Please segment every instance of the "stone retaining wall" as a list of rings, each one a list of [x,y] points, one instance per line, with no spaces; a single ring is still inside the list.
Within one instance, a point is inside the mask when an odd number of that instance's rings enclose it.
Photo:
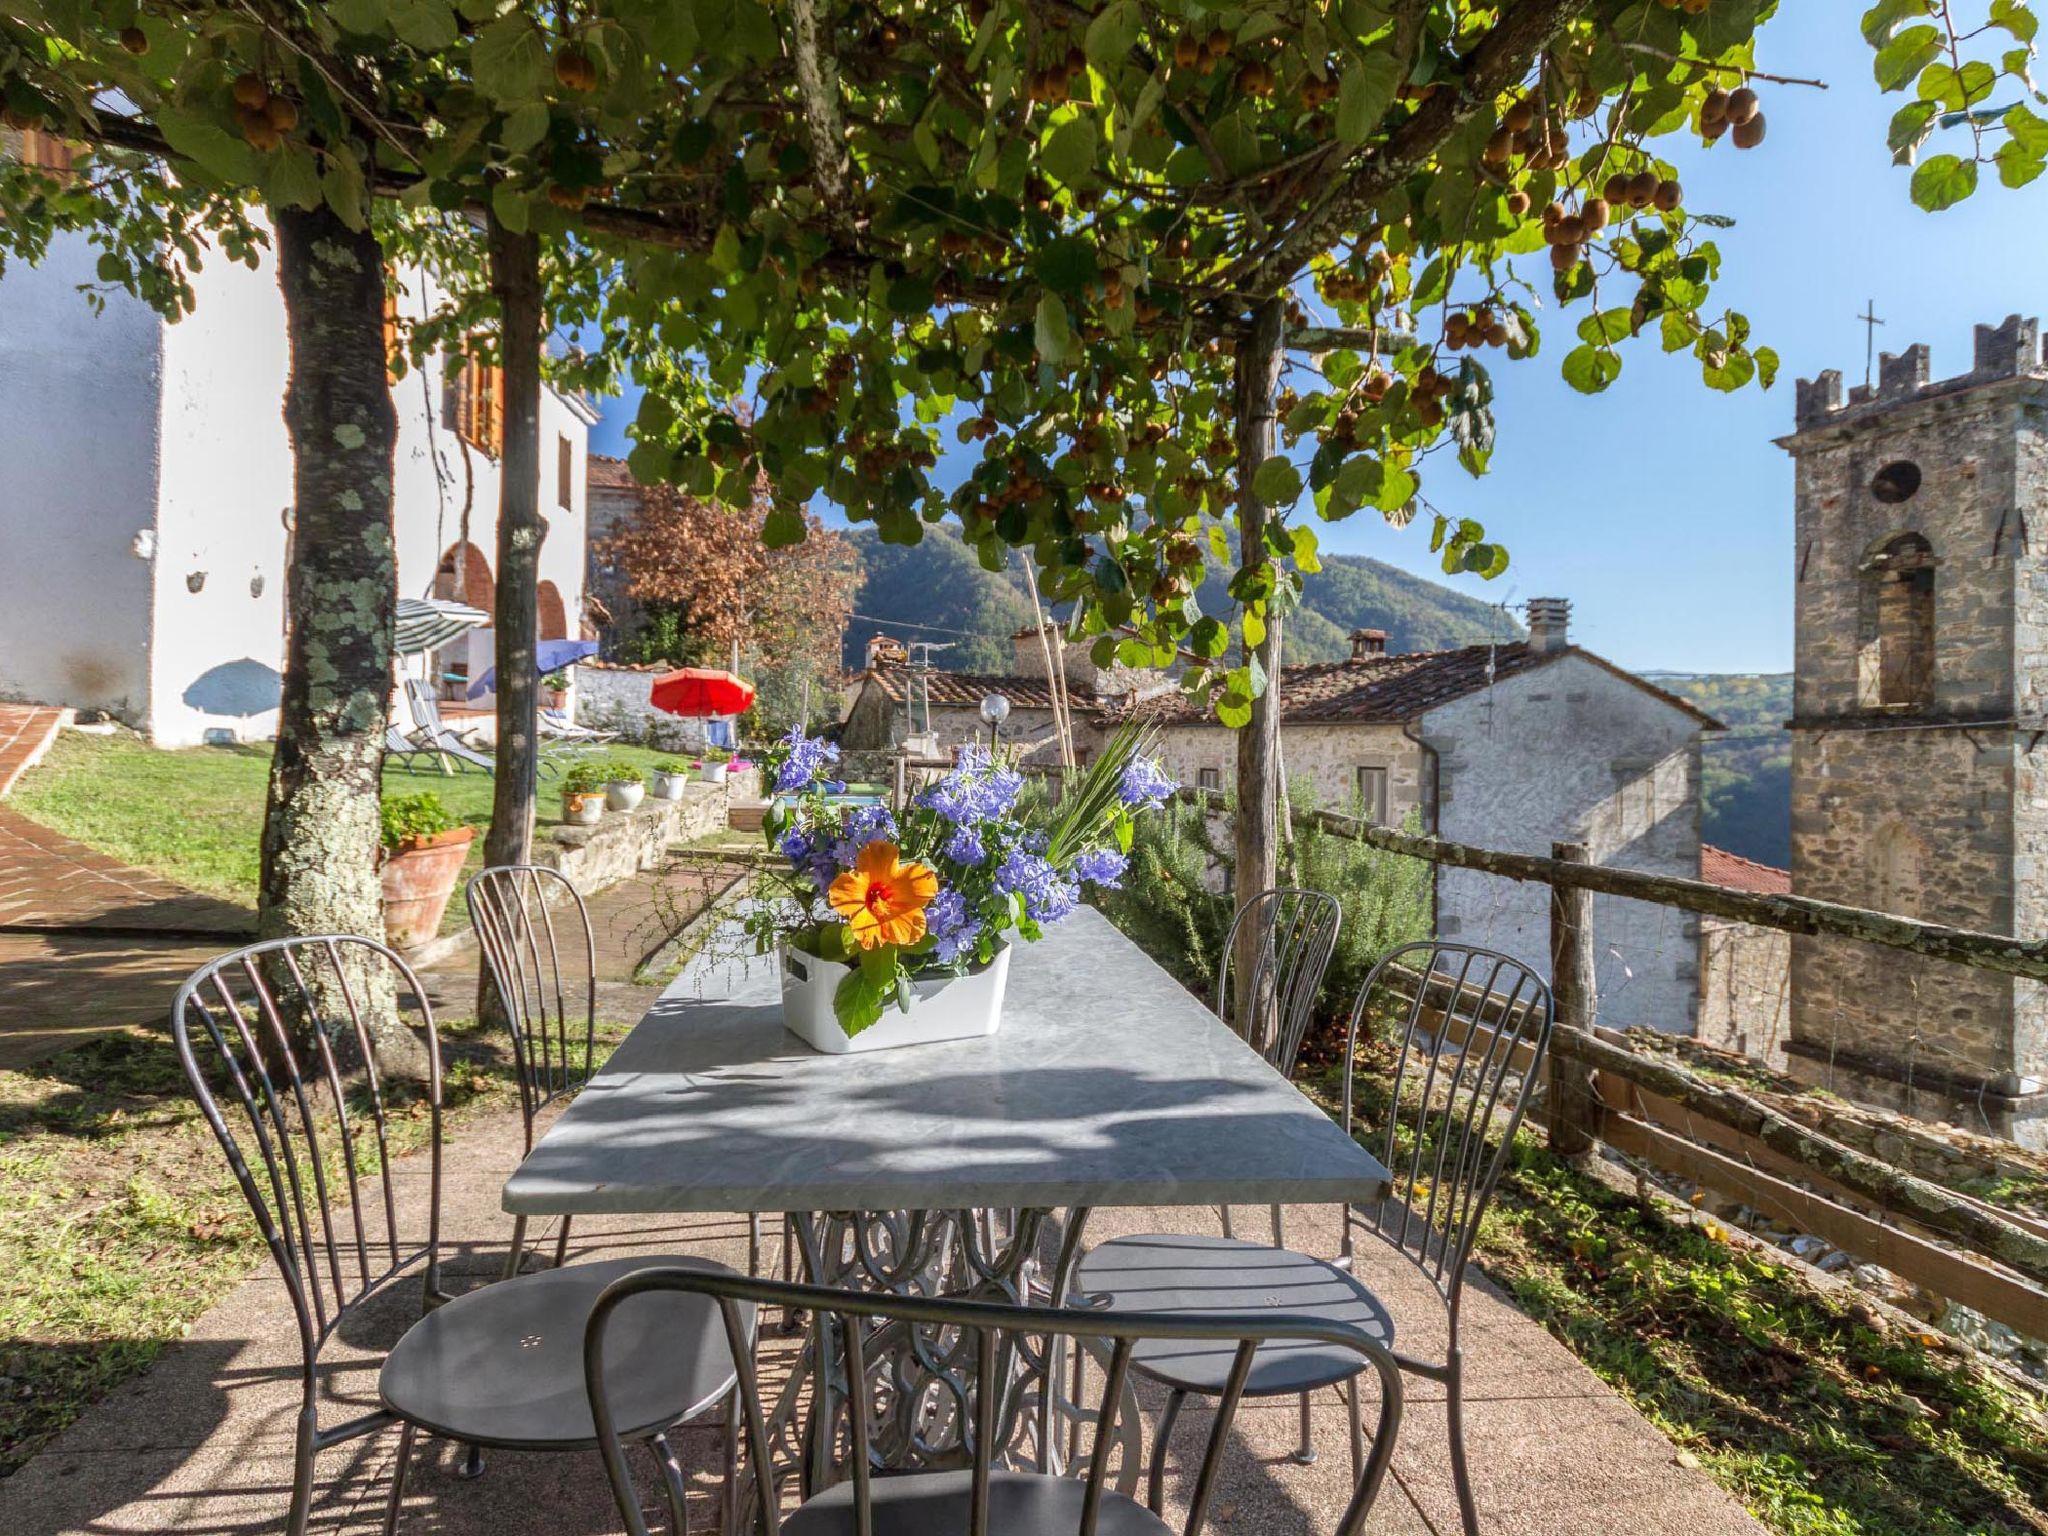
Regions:
[[[576,722],[594,729],[620,732],[623,739],[678,753],[697,755],[706,749],[703,720],[681,718],[654,709],[647,700],[653,680],[671,669],[665,662],[639,666],[585,661],[576,667]]]
[[[669,846],[698,839],[727,827],[728,799],[725,787],[694,782],[686,786],[682,799],[673,803],[646,798],[633,812],[607,812],[597,826],[558,826],[535,848],[535,862],[557,869],[586,897],[639,871],[658,866]]]

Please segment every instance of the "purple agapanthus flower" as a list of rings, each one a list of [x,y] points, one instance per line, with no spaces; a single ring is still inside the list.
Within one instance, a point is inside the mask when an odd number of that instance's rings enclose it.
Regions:
[[[1133,759],[1124,769],[1119,787],[1119,797],[1126,807],[1153,809],[1159,808],[1178,786],[1154,759]]]
[[[800,725],[792,727],[783,740],[789,751],[777,770],[774,787],[777,794],[799,794],[810,788],[824,767],[839,760],[841,752],[836,745],[821,738],[808,738]]]
[[[1012,769],[996,763],[986,748],[971,743],[960,748],[954,767],[920,796],[920,802],[959,828],[1002,818],[1011,810],[1023,786],[1022,776]]]
[[[986,858],[986,851],[979,833],[974,827],[960,826],[953,831],[944,846],[943,852],[946,858],[960,864],[969,865],[979,864]]]
[[[1123,854],[1112,849],[1088,850],[1077,856],[1072,863],[1071,872],[1076,880],[1108,888],[1119,888],[1121,877],[1128,869],[1129,859]]]
[[[1079,901],[1078,887],[1066,879],[1043,857],[1022,849],[1014,849],[1006,856],[997,871],[994,883],[999,892],[1023,897],[1027,914],[1041,924],[1056,923],[1070,913]]]
[[[965,898],[957,889],[948,888],[940,891],[926,907],[927,932],[934,942],[933,955],[941,964],[952,964],[973,951],[981,932],[981,924],[970,916]]]
[[[861,850],[870,843],[879,840],[896,841],[899,835],[895,818],[885,805],[864,805],[853,808],[847,815],[831,848],[832,862],[841,870],[853,867]]]

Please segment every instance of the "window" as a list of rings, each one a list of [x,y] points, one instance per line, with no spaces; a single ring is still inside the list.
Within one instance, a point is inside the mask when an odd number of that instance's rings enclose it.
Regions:
[[[1858,684],[1859,702],[1866,708],[1918,708],[1932,703],[1934,686],[1936,557],[1928,540],[1916,533],[1903,533],[1886,542],[1864,562],[1865,596],[1861,613],[1862,641]]]
[[[504,384],[502,368],[471,353],[458,360],[451,357],[444,390],[444,423],[468,443],[494,459],[502,455],[504,440]]]
[[[1221,791],[1221,770],[1213,767],[1205,767],[1198,770],[1198,785],[1203,791]]]
[[[1359,766],[1356,770],[1356,793],[1359,817],[1372,825],[1385,825],[1387,817],[1388,769],[1384,766]]]
[[[1871,484],[1871,493],[1876,500],[1887,505],[1896,505],[1909,500],[1920,488],[1922,477],[1920,469],[1911,461],[1899,460],[1888,463],[1877,472]]]
[[[558,435],[557,472],[557,496],[559,506],[565,510],[573,508],[574,472],[574,448],[567,435]]]

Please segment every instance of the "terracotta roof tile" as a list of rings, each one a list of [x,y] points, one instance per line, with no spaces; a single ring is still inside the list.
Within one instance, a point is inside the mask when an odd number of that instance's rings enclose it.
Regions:
[[[933,706],[976,708],[987,694],[1002,693],[1016,708],[1051,709],[1050,693],[1043,679],[1001,674],[966,673],[936,669],[927,674],[929,698]],[[906,697],[910,668],[900,665],[884,665],[868,669],[863,676],[875,682],[892,701],[901,703]]]
[[[588,457],[587,482],[592,487],[608,489],[632,490],[638,488],[638,483],[629,470],[624,459],[591,453]]]
[[[1700,878],[1707,883],[1756,894],[1779,895],[1791,893],[1791,878],[1789,871],[1753,861],[1712,845],[1702,844]]]

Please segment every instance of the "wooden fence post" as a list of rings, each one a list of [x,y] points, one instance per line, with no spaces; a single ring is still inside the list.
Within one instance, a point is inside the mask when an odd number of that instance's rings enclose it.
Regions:
[[[1596,1012],[1595,950],[1592,914],[1593,894],[1583,888],[1551,887],[1550,936],[1551,980],[1556,1026],[1591,1032]],[[1593,1090],[1591,1070],[1579,1059],[1553,1051],[1549,1056],[1548,1125],[1551,1150],[1560,1156],[1574,1157],[1589,1153],[1596,1137],[1600,1107]],[[1554,842],[1551,857],[1567,863],[1590,864],[1589,848],[1583,843]]]

